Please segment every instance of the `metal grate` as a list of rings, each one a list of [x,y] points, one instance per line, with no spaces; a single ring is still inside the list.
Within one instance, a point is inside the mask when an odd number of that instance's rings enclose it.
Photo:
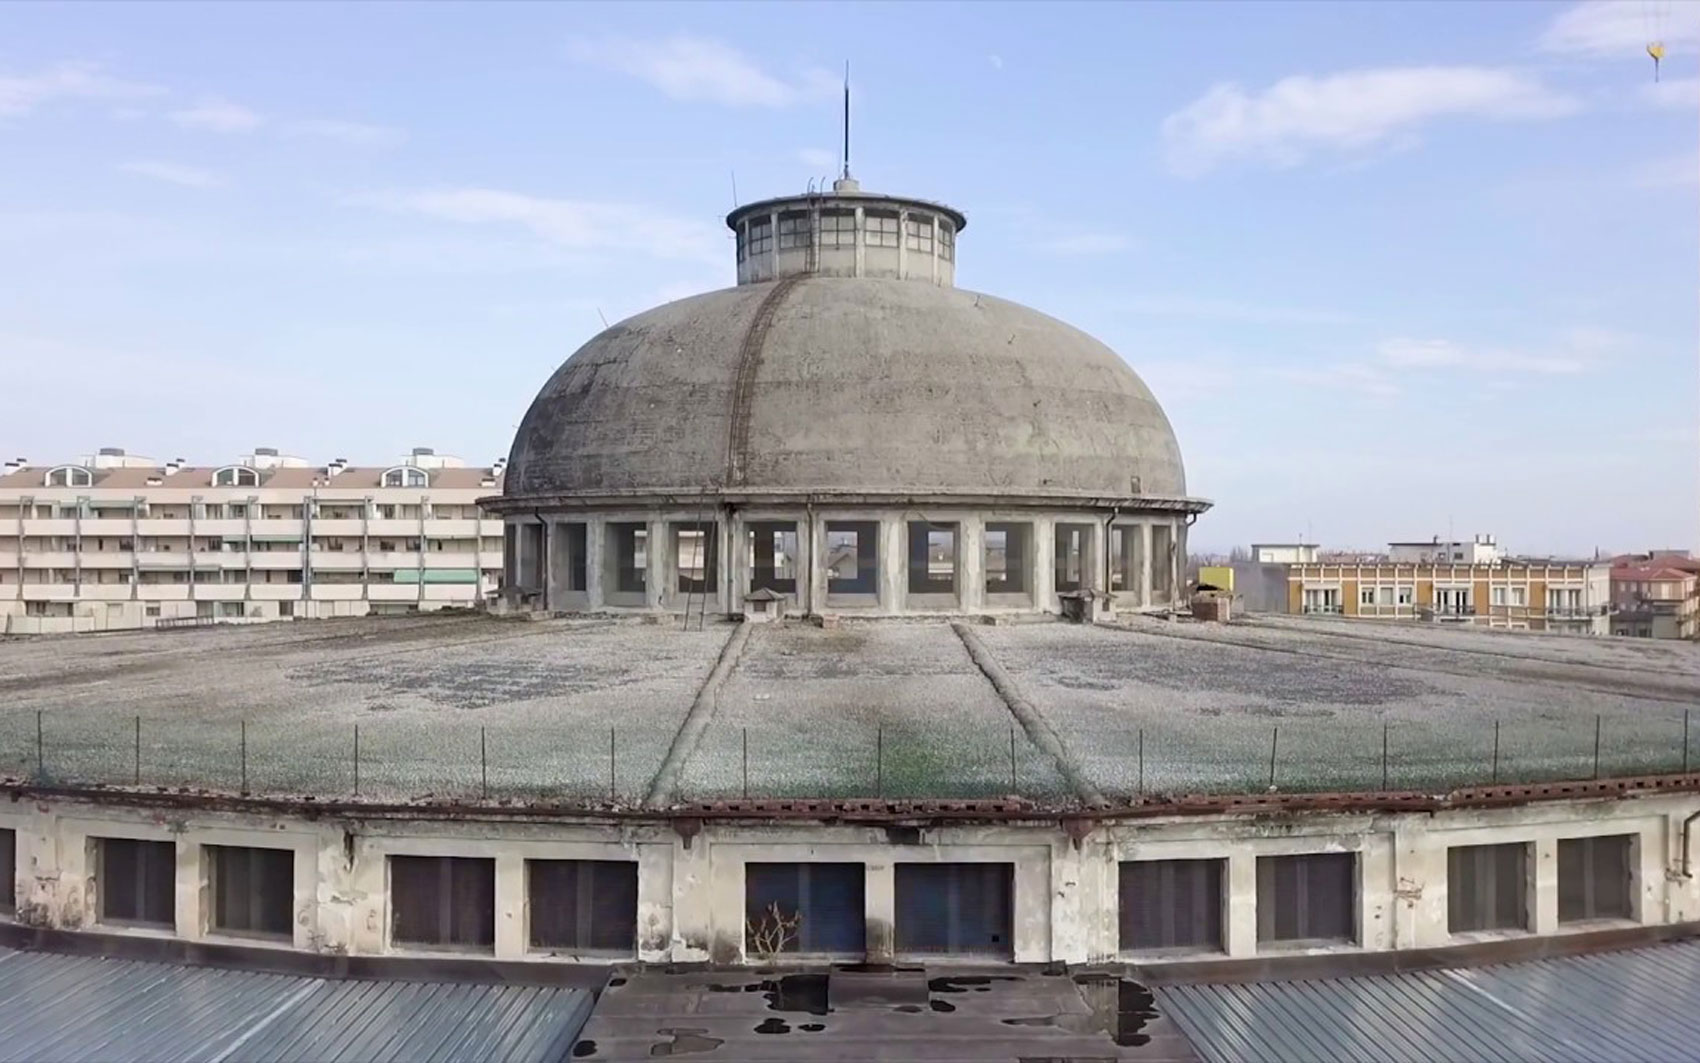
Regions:
[[[1634,835],[1614,835],[1560,840],[1558,844],[1558,917],[1560,923],[1612,918],[1628,919],[1634,917],[1631,875]]]
[[[485,858],[393,856],[389,859],[393,941],[398,943],[493,948],[494,926],[494,860]]]
[[[1013,865],[1009,863],[953,863],[945,864],[898,864],[895,869],[896,916],[895,939],[898,952],[1010,956],[1013,952]]]
[[[169,842],[108,838],[97,840],[100,912],[102,921],[171,927],[175,924],[175,845]]]
[[[1355,853],[1318,853],[1281,856],[1266,856],[1257,858],[1257,909],[1259,943],[1302,941],[1356,941],[1355,888],[1357,858]]]
[[[294,851],[285,849],[217,846],[207,846],[211,892],[213,896],[212,928],[219,931],[287,937],[292,934],[294,899]]]
[[[1218,950],[1223,949],[1223,883],[1225,860],[1194,859],[1190,860],[1136,861],[1120,863],[1119,904],[1120,949],[1125,952],[1184,948]]]
[[[794,933],[785,936],[780,952],[859,954],[865,953],[866,910],[865,905],[865,866],[860,863],[770,863],[750,862],[745,864],[746,921],[746,950],[752,947],[751,937],[768,926],[773,915],[772,906],[777,905],[781,918],[802,917]]]
[[[638,877],[636,862],[627,861],[530,860],[528,864],[530,943],[535,947],[634,953],[636,945]]]
[[[1490,845],[1458,846],[1448,848],[1448,926],[1451,933],[1499,929],[1526,929],[1528,925],[1527,910],[1528,878],[1527,843],[1506,843]]]

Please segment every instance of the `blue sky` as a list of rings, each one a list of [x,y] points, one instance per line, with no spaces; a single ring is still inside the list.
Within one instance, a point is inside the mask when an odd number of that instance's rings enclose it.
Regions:
[[[834,168],[841,63],[853,63],[856,109],[853,169],[866,187],[943,200],[967,212],[957,282],[1031,305],[1082,327],[1116,348],[1155,390],[1177,428],[1194,493],[1218,500],[1193,533],[1202,548],[1300,536],[1353,547],[1434,534],[1492,532],[1513,549],[1540,553],[1698,544],[1697,296],[1700,292],[1700,4],[1631,0],[1604,4],[677,5],[0,5],[0,452],[49,462],[113,444],[156,457],[214,462],[263,444],[308,457],[383,461],[417,443],[482,462],[503,454],[523,408],[554,367],[609,320],[732,280],[732,248],[720,220],[737,191],[744,200],[797,191]],[[1650,29],[1668,42],[1664,81],[1655,87],[1643,45]]]

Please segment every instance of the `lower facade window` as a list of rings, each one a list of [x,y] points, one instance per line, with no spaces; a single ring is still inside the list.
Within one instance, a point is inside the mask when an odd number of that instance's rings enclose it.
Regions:
[[[637,863],[629,861],[528,860],[529,943],[533,948],[635,953],[637,931]]]
[[[1632,878],[1633,835],[1614,835],[1560,840],[1558,844],[1558,921],[1564,923],[1603,919],[1630,919],[1634,917]]]
[[[1448,848],[1447,894],[1449,932],[1456,933],[1485,930],[1526,929],[1528,925],[1527,912],[1528,877],[1527,872],[1527,845],[1522,842],[1490,845],[1456,846]]]
[[[1111,527],[1109,544],[1111,564],[1110,579],[1110,590],[1117,593],[1140,594],[1145,580],[1144,526],[1126,526]]]
[[[173,842],[109,838],[96,839],[99,908],[101,922],[171,928],[175,923],[175,885],[176,851]]]
[[[1124,952],[1180,949],[1221,951],[1223,947],[1223,882],[1226,861],[1217,859],[1128,861],[1120,864],[1119,887],[1119,948]]]
[[[945,863],[937,864],[898,864],[895,868],[896,917],[894,934],[897,951],[904,953],[960,954],[1010,956],[1013,951],[1013,865],[1008,863]]]
[[[0,829],[0,877],[0,911],[8,913],[15,911],[16,902],[17,863],[16,858],[16,832],[11,829]]]
[[[678,575],[677,588],[680,593],[712,593],[717,577],[717,545],[716,526],[711,523],[686,523],[674,525],[674,544]]]
[[[289,937],[292,931],[294,900],[294,851],[285,849],[223,846],[206,846],[210,891],[212,895],[211,929],[229,933]]]
[[[1353,853],[1319,853],[1284,856],[1257,857],[1257,904],[1258,942],[1263,943],[1316,941],[1321,942],[1351,942],[1356,940],[1355,896],[1357,856]]]
[[[1023,594],[1029,592],[1028,560],[1031,525],[1023,523],[1004,523],[990,522],[985,525],[984,550],[985,591],[989,594],[1008,593]]]
[[[1086,564],[1088,538],[1091,532],[1091,526],[1078,524],[1058,524],[1055,528],[1054,537],[1055,590],[1059,592],[1079,591],[1087,585],[1088,579]]]
[[[389,857],[392,941],[402,944],[454,947],[493,948],[494,939],[494,860],[486,858],[395,856]]]
[[[612,589],[617,593],[640,594],[645,593],[647,582],[647,526],[640,523],[613,523],[608,526],[609,567],[613,570]]]
[[[768,589],[780,594],[795,594],[798,553],[797,525],[793,522],[755,522],[749,525],[747,532],[748,548],[749,590]]]
[[[911,594],[954,594],[956,587],[956,574],[958,529],[956,524],[913,521],[908,524],[908,589]]]
[[[783,953],[825,953],[862,955],[865,951],[865,865],[858,863],[750,863],[745,864],[746,917],[745,950],[753,958]]]
[[[874,595],[878,593],[878,551],[879,523],[870,521],[829,521],[826,525],[826,563],[829,594]]]

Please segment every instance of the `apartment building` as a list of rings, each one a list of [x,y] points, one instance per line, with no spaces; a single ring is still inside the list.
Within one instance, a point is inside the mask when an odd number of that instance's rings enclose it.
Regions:
[[[1611,583],[1609,563],[1507,557],[1490,536],[1469,542],[1392,543],[1386,555],[1276,563],[1244,562],[1235,565],[1235,584],[1247,611],[1373,619],[1420,620],[1504,629],[1599,635],[1610,633]]]
[[[225,466],[190,466],[178,459],[163,464],[110,447],[74,463],[41,466],[17,458],[0,470],[0,634],[79,632],[188,624],[413,612],[474,605],[496,589],[502,566],[502,522],[484,518],[477,499],[500,491],[503,463],[478,469],[422,446],[391,466],[353,466],[341,458],[320,466],[261,447]]]
[[[1681,552],[1655,552],[1647,555],[1630,555],[1613,559],[1611,574],[1613,613],[1611,620],[1612,634],[1628,637],[1671,639],[1693,639],[1700,635],[1700,562]]]

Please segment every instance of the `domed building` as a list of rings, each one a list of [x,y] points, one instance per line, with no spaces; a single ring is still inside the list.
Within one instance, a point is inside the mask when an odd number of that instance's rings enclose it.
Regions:
[[[783,615],[883,615],[1058,611],[1064,593],[1093,592],[1117,609],[1166,609],[1182,591],[1186,528],[1210,503],[1188,496],[1180,451],[1168,419],[1147,386],[1111,349],[1072,326],[1017,304],[953,287],[963,213],[934,202],[867,193],[846,176],[829,191],[741,205],[725,219],[736,237],[737,287],[678,300],[624,320],[591,339],[553,374],[526,412],[511,450],[502,496],[487,503],[507,521],[505,605],[522,609],[740,614],[750,596]]]

